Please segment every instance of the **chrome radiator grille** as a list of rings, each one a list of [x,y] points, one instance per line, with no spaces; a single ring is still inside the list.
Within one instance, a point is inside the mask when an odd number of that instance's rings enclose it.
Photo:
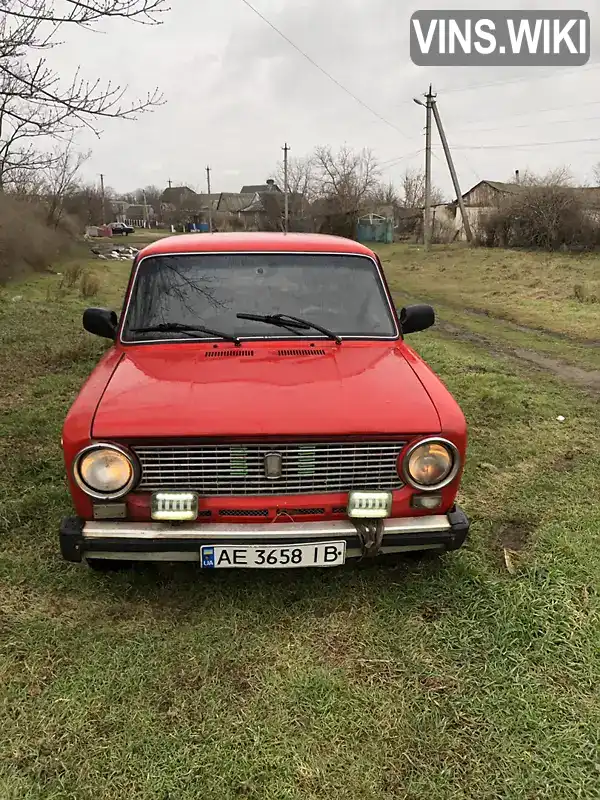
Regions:
[[[133,448],[141,463],[142,473],[139,490],[155,490],[172,488],[196,491],[205,496],[314,494],[357,490],[392,490],[403,486],[397,470],[397,459],[406,441],[358,442],[318,442],[296,443],[206,444],[174,446],[139,446]],[[273,473],[273,467],[277,477],[267,477],[267,471]]]

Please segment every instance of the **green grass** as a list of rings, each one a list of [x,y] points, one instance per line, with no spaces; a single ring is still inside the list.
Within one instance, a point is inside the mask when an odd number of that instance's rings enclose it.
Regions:
[[[465,309],[475,310],[502,319],[576,339],[599,342],[600,338],[600,258],[596,255],[550,254],[455,246],[435,246],[428,253],[423,247],[396,244],[379,246],[378,250],[393,290],[399,294],[418,295],[424,293],[429,300],[443,303],[461,317]]]
[[[467,547],[440,559],[408,560],[397,567],[349,567],[335,572],[203,574],[190,566],[150,567],[106,577],[59,560],[57,522],[69,509],[60,452],[60,427],[69,404],[105,345],[80,331],[80,314],[86,303],[76,289],[56,293],[60,275],[34,279],[18,289],[24,299],[12,303],[13,286],[0,301],[0,378],[3,388],[0,434],[0,781],[1,800],[188,800],[279,799],[411,800],[600,798],[600,497],[598,405],[573,387],[542,374],[533,376],[516,360],[428,331],[410,341],[442,376],[461,403],[470,424],[469,458],[460,500],[474,521]],[[88,262],[102,283],[94,303],[115,306],[127,276],[126,263]],[[504,545],[514,551],[512,573],[505,568]]]
[[[480,340],[482,344],[488,343],[491,349],[502,349],[514,352],[530,351],[569,365],[575,365],[591,371],[600,369],[600,347],[590,342],[586,343],[542,331],[525,329],[506,320],[497,318],[489,314],[470,314],[447,305],[438,299],[429,298],[434,306],[438,328],[460,338]],[[412,298],[398,291],[397,296],[405,303],[427,301],[427,287],[419,295]],[[597,309],[598,322],[600,326],[600,305]]]

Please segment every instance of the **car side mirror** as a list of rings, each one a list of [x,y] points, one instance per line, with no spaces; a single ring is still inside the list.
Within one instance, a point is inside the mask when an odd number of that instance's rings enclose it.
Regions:
[[[118,324],[118,319],[117,315],[113,310],[102,308],[93,307],[85,310],[83,314],[83,326],[85,330],[95,335],[115,341]]]
[[[434,325],[435,321],[435,314],[434,310],[430,305],[424,304],[416,304],[404,307],[398,312],[402,333],[407,334],[424,330]]]

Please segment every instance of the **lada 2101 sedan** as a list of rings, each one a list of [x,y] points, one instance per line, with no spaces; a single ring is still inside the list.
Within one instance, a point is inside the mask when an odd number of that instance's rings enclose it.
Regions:
[[[64,519],[59,533],[63,558],[99,568],[134,560],[199,561],[202,569],[324,567],[342,565],[346,560],[414,550],[455,550],[464,543],[470,523],[455,502],[466,453],[466,422],[460,408],[442,382],[406,342],[404,337],[434,324],[433,308],[414,304],[396,311],[378,256],[364,245],[339,237],[306,234],[226,233],[172,236],[149,245],[135,258],[121,316],[111,310],[89,307],[82,316],[85,330],[113,341],[85,383],[65,419],[62,442],[67,475],[76,515]]]

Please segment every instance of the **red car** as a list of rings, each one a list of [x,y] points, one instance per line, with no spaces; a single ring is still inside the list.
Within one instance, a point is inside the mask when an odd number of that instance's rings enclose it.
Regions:
[[[325,235],[258,233],[171,236],[149,245],[136,256],[120,317],[112,310],[91,307],[82,315],[85,330],[113,341],[79,393],[66,418],[62,439],[66,469],[76,515],[64,519],[59,533],[63,558],[101,568],[133,560],[198,561],[203,569],[337,566],[350,559],[422,549],[456,550],[468,534],[469,520],[455,502],[466,454],[466,424],[462,411],[443,384],[404,339],[434,324],[433,308],[414,304],[396,312],[378,255],[357,242]]]

